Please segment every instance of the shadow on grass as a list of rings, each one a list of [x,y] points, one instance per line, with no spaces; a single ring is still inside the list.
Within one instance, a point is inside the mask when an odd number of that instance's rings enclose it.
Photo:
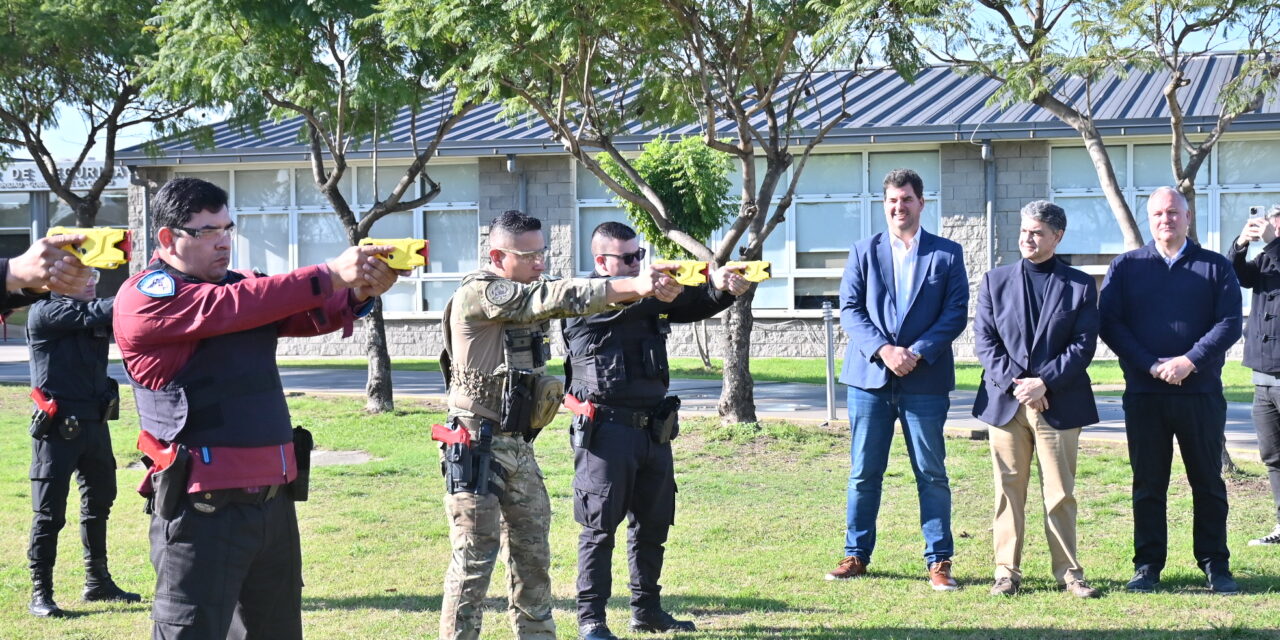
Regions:
[[[898,638],[945,638],[949,640],[960,638],[1011,638],[1105,640],[1125,640],[1133,638],[1275,638],[1273,629],[1254,629],[1232,626],[1180,631],[1135,629],[1113,630],[1100,630],[1084,629],[1070,630],[1034,627],[1012,628],[993,626],[989,628],[966,627],[938,628],[826,626],[817,628],[767,625],[748,625],[730,630],[707,630],[716,637],[746,640],[762,639],[813,640],[879,639]],[[676,634],[678,638],[695,637],[701,634]]]
[[[430,595],[400,592],[389,592],[375,595],[330,598],[326,597],[303,598],[303,610],[331,610],[335,609],[350,610],[369,609],[414,612],[430,611],[439,612],[441,605],[441,598],[440,594]],[[486,608],[491,604],[486,600]]]
[[[399,592],[372,595],[331,598],[303,598],[303,610],[362,609],[395,610],[410,612],[440,612],[442,596]],[[736,615],[759,611],[786,611],[790,605],[783,601],[763,598],[745,597],[738,598],[687,596],[664,597],[664,608],[693,615],[705,614],[718,615]],[[482,602],[485,613],[506,611],[508,604],[506,595],[492,593]],[[565,598],[555,598],[552,603],[553,609],[560,611],[576,611],[577,604],[576,600]],[[611,604],[626,604],[626,595],[619,595],[611,599]]]

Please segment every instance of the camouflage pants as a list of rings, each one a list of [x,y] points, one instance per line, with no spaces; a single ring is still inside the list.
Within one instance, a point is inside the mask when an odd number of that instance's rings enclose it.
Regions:
[[[449,522],[452,551],[445,579],[439,636],[443,640],[473,640],[480,636],[483,602],[499,552],[508,569],[509,616],[517,637],[528,640],[555,640],[555,626],[552,615],[550,582],[548,572],[550,557],[548,537],[551,518],[549,500],[531,445],[518,438],[495,436],[492,446],[495,459],[507,472],[501,497],[461,492],[445,496],[445,511]]]

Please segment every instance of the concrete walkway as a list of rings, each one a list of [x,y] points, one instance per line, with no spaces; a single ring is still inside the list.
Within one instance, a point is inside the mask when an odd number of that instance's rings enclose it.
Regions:
[[[827,422],[826,391],[823,385],[771,382],[756,382],[755,393],[758,415],[763,418]],[[367,375],[363,370],[281,367],[281,374],[286,390],[315,393],[363,394]],[[682,398],[684,412],[714,416],[722,385],[721,379],[707,380],[678,379],[672,381],[672,392]],[[1257,441],[1251,418],[1251,406],[1246,403],[1228,403],[1227,431],[1228,447],[1235,452],[1257,458]],[[393,382],[396,396],[443,400],[445,393],[442,375],[437,372],[393,371]],[[1101,422],[1084,429],[1083,438],[1116,441],[1125,440],[1121,397],[1098,395],[1097,399]],[[975,391],[952,391],[947,429],[970,437],[985,438],[986,425],[970,416]],[[29,383],[26,343],[11,336],[9,343],[0,343],[0,381]],[[845,405],[846,387],[836,385],[836,424],[847,424]],[[122,365],[112,363],[109,373],[118,380],[125,381]],[[113,357],[120,357],[113,344]]]

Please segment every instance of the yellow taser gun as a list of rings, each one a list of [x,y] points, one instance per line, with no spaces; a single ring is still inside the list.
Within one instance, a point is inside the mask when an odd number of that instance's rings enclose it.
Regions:
[[[115,269],[130,262],[132,246],[130,230],[107,227],[82,228],[66,227],[54,227],[49,229],[46,237],[68,234],[76,234],[86,236],[85,241],[79,245],[66,245],[61,248],[77,256],[84,265],[95,268]]]
[[[767,261],[730,261],[724,266],[731,267],[742,267],[741,275],[747,280],[751,282],[761,282],[771,278],[771,262]]]
[[[677,268],[672,275],[679,284],[686,286],[696,286],[707,282],[709,263],[704,261],[695,261],[685,260],[668,262]]]
[[[428,258],[429,248],[429,240],[410,238],[390,239],[363,238],[358,245],[391,245],[397,248],[390,253],[378,256],[394,270],[410,270],[416,267],[425,266]]]

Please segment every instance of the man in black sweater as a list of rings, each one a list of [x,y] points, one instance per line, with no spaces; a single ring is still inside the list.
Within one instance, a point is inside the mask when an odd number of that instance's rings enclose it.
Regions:
[[[695,631],[694,622],[676,619],[661,607],[659,582],[668,530],[673,521],[676,489],[670,440],[674,435],[663,427],[673,427],[679,400],[667,398],[669,382],[666,342],[671,323],[694,322],[720,313],[751,285],[737,273],[725,267],[711,270],[708,284],[687,287],[671,303],[656,299],[641,300],[615,311],[566,320],[563,333],[568,346],[566,373],[568,393],[595,406],[593,422],[574,422],[574,518],[582,526],[579,541],[577,590],[578,594],[579,638],[586,640],[617,640],[605,623],[606,604],[611,593],[611,564],[615,532],[623,518],[629,518],[628,553],[631,576],[631,630],[639,632]],[[591,242],[596,278],[638,275],[645,253],[631,227],[608,221],[595,228]]]
[[[1210,590],[1221,594],[1239,592],[1230,570],[1226,525],[1228,510],[1226,489],[1220,473],[1226,406],[1220,378],[1226,352],[1241,336],[1241,293],[1230,260],[1187,239],[1189,225],[1187,201],[1175,188],[1163,186],[1153,192],[1147,204],[1152,243],[1121,255],[1111,263],[1100,297],[1101,339],[1118,355],[1126,383],[1123,403],[1133,484],[1135,575],[1126,587],[1131,591],[1150,592],[1157,584],[1167,556],[1167,496],[1174,436],[1178,441],[1193,496],[1193,550],[1198,567],[1205,572]]]

